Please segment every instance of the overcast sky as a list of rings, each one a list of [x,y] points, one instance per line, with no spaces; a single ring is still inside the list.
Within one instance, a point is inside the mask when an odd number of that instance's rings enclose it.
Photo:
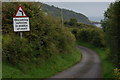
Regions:
[[[88,17],[103,17],[103,14],[106,9],[107,11],[107,9],[109,6],[110,2],[43,2],[50,5],[58,6],[56,7],[58,7],[67,9],[72,10],[76,12],[81,13],[87,16]]]

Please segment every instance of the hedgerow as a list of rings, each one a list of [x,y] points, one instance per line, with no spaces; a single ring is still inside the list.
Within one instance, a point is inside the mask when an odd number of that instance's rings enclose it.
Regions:
[[[28,3],[17,3],[13,2],[15,3],[3,3],[3,7],[2,5],[3,11],[2,9],[3,17],[2,23],[3,22],[2,28],[3,32],[3,61],[11,64],[18,65],[19,67],[19,63],[26,63],[30,62],[37,63],[41,63],[40,59],[41,60],[45,60],[52,56],[53,55],[68,53],[68,55],[71,51],[70,48],[75,48],[75,38],[71,32],[66,28],[63,25],[62,27],[59,19],[57,19],[53,18],[48,15],[46,15],[44,11],[41,10],[42,3],[31,3],[33,2]],[[14,32],[13,29],[13,16],[19,5],[20,4],[22,5],[27,15],[29,16],[30,20],[30,31],[28,32],[23,32],[23,35],[22,40],[19,36],[19,32]]]

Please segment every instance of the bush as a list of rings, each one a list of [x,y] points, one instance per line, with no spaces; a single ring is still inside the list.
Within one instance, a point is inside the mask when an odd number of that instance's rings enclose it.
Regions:
[[[41,3],[3,3],[3,28],[3,59],[6,63],[6,61],[12,64],[26,63],[30,61],[36,62],[40,63],[39,59],[45,60],[52,56],[53,55],[68,53],[70,53],[71,50],[69,49],[74,48],[75,48],[75,38],[71,32],[66,28],[60,26],[60,20],[58,19],[53,18],[48,15],[46,16],[42,10],[40,10],[41,6]],[[19,33],[17,32],[13,32],[13,26],[12,19],[15,12],[16,11],[19,4],[21,4],[22,5],[24,9],[27,13],[30,18],[30,28],[31,28],[30,32],[23,32],[23,39],[20,39],[19,37]]]
[[[118,15],[120,11],[120,1],[116,1],[116,2],[110,4],[109,8],[108,8],[106,12],[105,10],[104,16],[104,20],[101,21],[103,28],[104,32],[105,31],[107,47],[110,49],[110,58],[112,58],[112,62],[116,65],[116,67],[120,68],[120,28],[119,30],[120,25],[119,20],[120,22],[120,16]]]
[[[79,30],[79,31],[77,35],[77,40],[81,41],[85,42],[83,41],[88,42],[90,39],[89,40],[90,36],[89,30],[88,32],[86,29],[83,29]]]
[[[93,30],[93,32],[92,30],[90,34],[91,38],[90,43],[91,43],[96,46],[101,47],[103,44],[101,38],[100,33],[95,30]]]
[[[3,61],[9,61],[9,63],[14,64],[16,64],[20,62],[18,61],[26,62],[30,61],[31,53],[30,54],[31,50],[30,44],[29,46],[25,38],[22,39],[22,40],[18,37],[6,35],[7,36],[3,36]]]
[[[77,40],[78,41],[83,42],[87,42],[92,44],[96,46],[97,47],[101,47],[105,46],[104,33],[102,30],[103,29],[91,27],[86,27],[88,28],[71,28],[70,30],[75,36]]]

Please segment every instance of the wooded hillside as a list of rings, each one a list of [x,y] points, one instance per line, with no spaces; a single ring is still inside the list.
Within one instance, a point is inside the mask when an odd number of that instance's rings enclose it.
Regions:
[[[69,19],[74,18],[78,20],[76,21],[87,24],[91,24],[90,20],[88,19],[89,18],[84,15],[83,14],[72,11],[73,10],[62,9],[63,16],[64,20],[71,20]],[[55,17],[61,18],[61,9],[57,7],[53,6],[50,6],[46,4],[42,4],[42,10],[49,14],[50,15],[54,16]]]

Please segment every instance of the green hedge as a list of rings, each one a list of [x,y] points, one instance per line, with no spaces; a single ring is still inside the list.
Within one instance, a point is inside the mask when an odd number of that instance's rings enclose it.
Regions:
[[[70,48],[75,48],[75,38],[71,32],[66,28],[62,27],[61,26],[60,20],[58,19],[53,18],[48,15],[45,15],[43,11],[41,10],[40,9],[42,5],[41,3],[18,3],[12,2],[14,3],[3,3],[3,7],[2,5],[3,11],[3,28],[3,61],[7,62],[11,64],[14,64],[19,66],[19,63],[26,63],[32,61],[37,63],[41,63],[42,62],[37,60],[45,60],[52,56],[53,55],[68,53],[72,52],[71,51]],[[30,19],[30,32],[23,32],[23,39],[20,39],[19,34],[19,32],[13,32],[13,16],[19,5],[20,4],[21,4],[26,12]]]
[[[97,47],[101,47],[105,46],[104,33],[102,30],[102,29],[95,27],[97,28],[88,27],[86,28],[72,28],[70,29],[71,31],[75,36],[78,41],[83,42],[87,42],[92,44]]]

